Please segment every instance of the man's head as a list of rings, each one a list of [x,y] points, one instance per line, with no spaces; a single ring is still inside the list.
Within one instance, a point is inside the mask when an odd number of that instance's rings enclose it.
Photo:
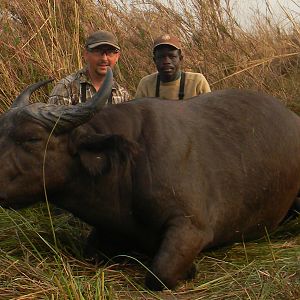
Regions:
[[[88,66],[89,72],[98,76],[105,76],[107,70],[107,66],[114,67],[118,60],[120,55],[120,47],[117,39],[111,32],[105,31],[96,31],[87,38],[85,45],[84,58]]]
[[[174,36],[167,34],[165,34],[155,39],[153,47],[153,59],[162,81],[166,82],[175,80],[177,78],[180,71],[181,64],[183,57],[181,51],[181,45],[179,39]]]

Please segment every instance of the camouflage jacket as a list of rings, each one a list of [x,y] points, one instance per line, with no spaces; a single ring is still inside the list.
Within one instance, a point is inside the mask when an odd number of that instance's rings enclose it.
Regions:
[[[54,87],[50,95],[48,102],[49,103],[55,104],[72,105],[83,102],[90,99],[96,92],[95,88],[92,84],[90,79],[87,75],[86,68],[84,68],[60,80]],[[108,99],[108,103],[115,104],[121,103],[126,101],[130,101],[131,97],[127,90],[114,81],[112,91],[111,97]]]

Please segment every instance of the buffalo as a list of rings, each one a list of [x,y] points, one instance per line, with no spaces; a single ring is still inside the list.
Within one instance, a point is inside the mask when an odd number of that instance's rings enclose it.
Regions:
[[[19,209],[44,200],[44,186],[50,200],[54,205],[72,213],[93,227],[87,248],[92,252],[97,248],[110,255],[134,249],[154,257],[146,277],[146,286],[151,289],[174,288],[179,280],[187,279],[193,272],[193,259],[203,250],[233,242],[259,237],[276,228],[286,215],[298,193],[300,185],[300,118],[274,97],[252,91],[232,90],[223,90],[201,95],[185,101],[171,101],[156,99],[138,99],[117,105],[105,105],[111,89],[113,75],[109,70],[103,87],[90,101],[74,106],[64,106],[29,102],[30,95],[49,81],[39,82],[29,87],[16,98],[11,108],[0,116],[0,205],[5,208]]]

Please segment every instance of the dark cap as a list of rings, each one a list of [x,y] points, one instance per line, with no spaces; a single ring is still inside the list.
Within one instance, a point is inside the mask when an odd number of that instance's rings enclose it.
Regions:
[[[106,31],[96,31],[89,36],[86,41],[85,46],[88,49],[92,49],[98,46],[103,45],[110,45],[114,47],[119,50],[120,50],[120,46],[119,46],[117,38],[110,32]]]
[[[174,36],[172,36],[168,34],[163,34],[165,35],[160,36],[154,40],[153,51],[157,46],[164,45],[168,45],[172,46],[177,49],[181,49],[181,44],[178,38]]]

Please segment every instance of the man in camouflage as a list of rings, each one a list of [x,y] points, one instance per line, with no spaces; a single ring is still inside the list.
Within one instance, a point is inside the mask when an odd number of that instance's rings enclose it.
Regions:
[[[120,47],[116,38],[112,33],[105,31],[96,31],[87,38],[84,51],[84,57],[86,64],[84,68],[60,80],[56,85],[52,91],[49,98],[49,103],[69,105],[73,105],[87,101],[99,90],[104,80],[108,66],[113,69],[120,56]],[[127,90],[114,81],[111,95],[108,100],[107,104],[116,104],[127,101],[131,99],[130,95]]]

